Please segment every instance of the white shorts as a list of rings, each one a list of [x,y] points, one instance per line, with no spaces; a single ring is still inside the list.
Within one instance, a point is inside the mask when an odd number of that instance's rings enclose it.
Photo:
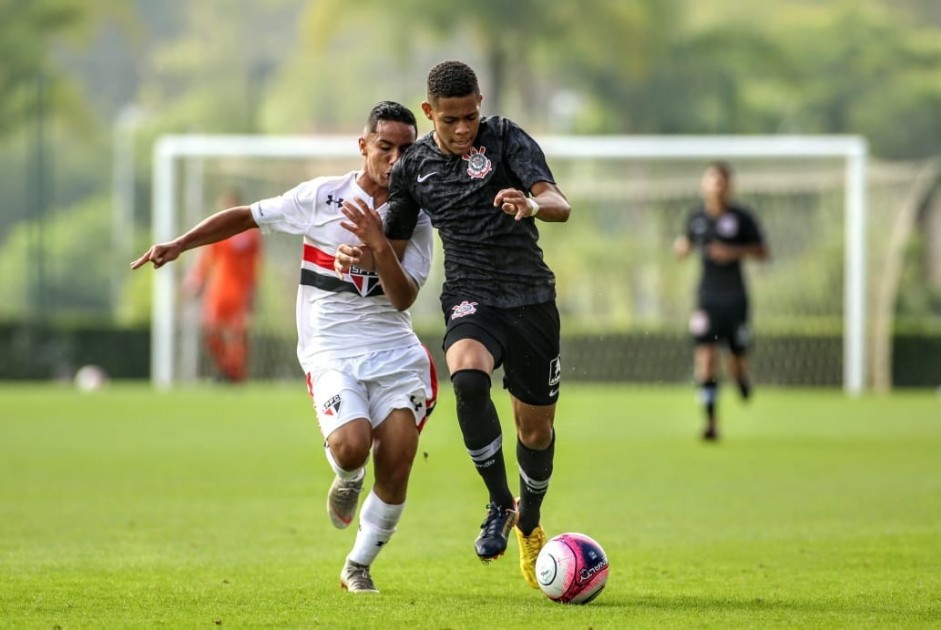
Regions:
[[[396,409],[412,409],[419,432],[436,404],[437,382],[435,367],[428,350],[421,344],[408,347],[376,352],[352,358],[331,360],[304,366],[307,376],[308,391],[312,398],[322,436],[326,438],[339,427],[353,420],[366,418],[375,429]]]

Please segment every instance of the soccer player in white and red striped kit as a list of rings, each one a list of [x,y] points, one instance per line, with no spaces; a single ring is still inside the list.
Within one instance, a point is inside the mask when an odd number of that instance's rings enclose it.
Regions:
[[[333,525],[345,529],[353,520],[363,486],[366,462],[372,455],[375,481],[360,511],[358,533],[340,575],[341,586],[357,594],[378,592],[371,575],[371,564],[394,533],[404,508],[408,481],[422,427],[436,400],[437,383],[431,358],[412,329],[407,311],[428,275],[432,256],[432,229],[426,216],[420,222],[400,261],[383,232],[382,217],[387,209],[391,168],[417,137],[417,123],[411,111],[399,104],[383,100],[372,109],[358,147],[363,157],[363,169],[335,177],[320,177],[301,184],[279,196],[217,212],[175,240],[153,246],[130,266],[135,269],[151,261],[155,268],[172,261],[186,250],[216,242],[257,226],[265,233],[274,231],[303,235],[303,253],[296,308],[298,337],[297,356],[304,371],[325,444],[325,454],[336,476],[328,494],[327,509]],[[342,244],[366,245],[375,257],[375,272],[352,268],[340,274],[334,270],[335,251]]]

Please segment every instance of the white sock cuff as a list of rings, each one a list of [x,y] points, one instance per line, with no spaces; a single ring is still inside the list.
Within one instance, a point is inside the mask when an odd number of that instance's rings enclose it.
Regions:
[[[348,481],[361,479],[365,474],[365,465],[358,468],[358,469],[351,471],[344,470],[338,465],[333,456],[329,445],[325,444],[325,452],[326,458],[329,464],[338,477]]]
[[[376,494],[373,489],[364,501],[360,511],[360,522],[367,523],[378,529],[395,531],[396,526],[400,519],[405,507],[405,503],[397,504],[388,504],[381,500]]]

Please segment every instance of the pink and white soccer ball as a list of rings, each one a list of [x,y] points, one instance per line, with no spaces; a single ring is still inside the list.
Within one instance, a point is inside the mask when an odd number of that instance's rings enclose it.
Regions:
[[[543,593],[551,600],[562,603],[585,604],[595,599],[605,587],[609,571],[608,558],[599,543],[587,535],[579,533],[563,533],[549,540],[538,555],[535,568],[537,580]]]

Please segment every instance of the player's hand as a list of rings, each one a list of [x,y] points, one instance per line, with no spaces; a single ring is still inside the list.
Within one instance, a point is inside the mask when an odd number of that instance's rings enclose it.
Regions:
[[[721,264],[730,263],[740,258],[740,254],[738,248],[719,242],[711,242],[706,247],[706,254],[712,261]]]
[[[174,242],[170,242],[154,245],[144,254],[130,264],[131,269],[135,270],[149,262],[153,263],[154,268],[160,268],[165,264],[178,258],[182,252],[182,248]]]
[[[341,221],[340,226],[358,237],[365,246],[374,250],[379,249],[387,243],[384,232],[382,219],[378,212],[371,208],[361,198],[355,197],[351,200],[343,200],[341,208],[341,212],[347,217],[348,221]]]
[[[499,190],[494,200],[494,207],[499,207],[505,214],[514,215],[514,220],[519,221],[532,215],[532,208],[527,200],[527,196],[520,190],[512,188]]]
[[[344,274],[348,273],[352,267],[367,270],[373,270],[374,266],[374,258],[371,250],[365,245],[361,246],[341,244],[338,249],[334,259],[334,270],[341,279]]]
[[[673,251],[675,256],[680,259],[684,258],[690,253],[692,246],[688,238],[684,236],[680,236],[675,239],[673,245]]]

